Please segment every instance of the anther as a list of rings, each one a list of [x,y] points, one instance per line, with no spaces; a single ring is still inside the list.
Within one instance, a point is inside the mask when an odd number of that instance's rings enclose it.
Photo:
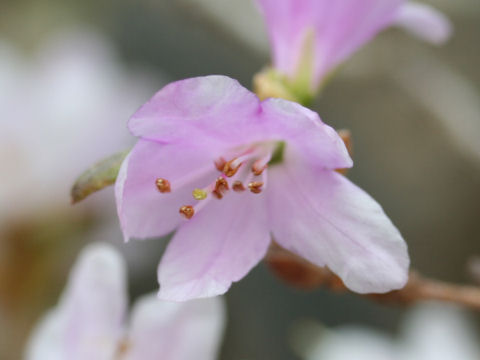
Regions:
[[[196,201],[197,200],[203,200],[207,198],[207,192],[205,190],[201,189],[194,189],[192,193],[192,194]]]
[[[232,186],[233,191],[240,192],[245,191],[245,188],[241,181],[235,181]]]
[[[225,178],[221,177],[220,177],[216,180],[214,189],[212,192],[218,199],[222,199],[225,192],[229,190],[229,186],[227,181]]]
[[[218,177],[215,184],[215,190],[221,191],[223,192],[229,190],[229,185],[226,179],[222,177]]]
[[[155,182],[155,184],[157,188],[160,193],[167,193],[171,192],[171,188],[170,183],[168,180],[161,178],[157,178]]]
[[[262,182],[250,182],[248,185],[249,190],[253,193],[256,194],[257,194],[261,193],[262,189],[262,186],[265,184]]]
[[[260,176],[267,167],[267,165],[266,164],[262,166],[262,165],[259,164],[259,161],[256,161],[253,165],[251,171],[252,169],[252,173],[256,176]]]
[[[194,215],[195,212],[193,207],[189,205],[185,205],[187,206],[183,206],[179,209],[179,213],[185,217],[187,219],[191,219]]]
[[[222,157],[221,157],[214,162],[215,166],[218,171],[223,172],[224,169],[226,164],[226,160]]]
[[[223,170],[223,172],[227,177],[231,177],[235,175],[240,167],[241,167],[242,163],[238,164],[234,164],[234,161],[235,163],[237,159],[233,159],[225,163]]]

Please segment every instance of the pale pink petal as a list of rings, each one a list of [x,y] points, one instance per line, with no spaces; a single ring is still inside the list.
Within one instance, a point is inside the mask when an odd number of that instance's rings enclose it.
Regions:
[[[121,257],[111,246],[104,244],[95,244],[88,247],[83,251],[71,273],[68,285],[56,309],[49,313],[45,319],[33,333],[27,349],[27,359],[32,360],[70,359],[75,360],[111,360],[117,350],[118,342],[123,334],[122,324],[124,319],[127,304],[126,297],[126,278],[125,265]]]
[[[329,169],[346,168],[352,167],[353,163],[349,155],[344,143],[335,130],[321,121],[318,114],[296,103],[280,99],[272,99],[263,100],[262,107],[262,115],[263,119],[262,124],[269,129],[265,131],[270,133],[270,137],[273,138],[286,141],[286,147],[293,147],[303,154],[304,158],[308,159],[312,166]]]
[[[218,297],[190,301],[181,303],[161,301],[154,294],[142,298],[136,303],[133,310],[126,356],[124,360],[212,360],[216,359],[219,349],[225,324],[225,306],[222,298]]]
[[[274,239],[281,245],[320,266],[327,266],[340,277],[351,290],[361,293],[375,292],[380,293],[403,287],[407,281],[409,261],[406,245],[401,235],[385,214],[379,204],[367,194],[341,175],[332,171],[317,170],[301,162],[301,158],[295,154],[287,154],[288,159],[284,166],[271,167],[269,175],[269,186],[267,190],[269,211]]]
[[[409,2],[400,8],[397,14],[395,24],[421,39],[434,44],[442,44],[448,40],[452,32],[452,24],[446,16],[432,7],[424,4],[413,2]]]
[[[215,179],[214,157],[204,148],[200,148],[192,144],[163,144],[153,141],[139,140],[123,164],[116,182],[116,190],[117,208],[122,228],[125,238],[145,238],[166,235],[175,229],[182,220],[178,212],[180,207],[193,201],[192,192],[195,188],[202,188]],[[171,193],[160,193],[155,184],[157,177],[169,180],[171,187]],[[182,181],[186,176],[189,181]]]
[[[324,1],[306,0],[256,0],[265,19],[272,49],[273,61],[275,68],[290,76],[294,76],[296,72],[303,48],[306,32],[312,28],[313,13],[325,13],[322,9],[328,4]]]
[[[263,258],[269,244],[270,240],[264,194],[254,194],[247,191],[240,193],[230,192],[222,200],[212,199],[212,203],[182,225],[169,244],[159,266],[158,274],[160,286],[159,297],[166,300],[182,301],[197,298],[208,297],[223,294],[228,290],[232,283],[241,279]]]
[[[209,76],[186,79],[169,84],[155,94],[153,98],[140,108],[129,121],[129,129],[134,135],[163,142],[172,142],[185,141],[208,147],[215,147],[217,143],[233,146],[240,143],[251,134],[243,132],[244,128],[258,119],[254,116],[259,110],[260,106],[258,98],[235,80],[225,76],[214,76]]]

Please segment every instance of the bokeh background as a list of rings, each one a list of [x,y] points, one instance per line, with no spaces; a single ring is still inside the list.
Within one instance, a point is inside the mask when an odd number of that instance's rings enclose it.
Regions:
[[[71,207],[68,192],[75,177],[91,164],[135,142],[124,127],[129,116],[158,89],[171,80],[216,73],[231,76],[250,88],[252,76],[269,62],[268,42],[261,18],[251,0],[97,0],[1,0],[0,5],[0,359],[21,359],[23,345],[35,321],[55,303],[78,251],[88,242],[102,240],[118,245],[129,262],[131,298],[156,290],[156,267],[166,242],[154,240],[124,244],[118,227],[112,189],[107,189],[78,205]],[[313,105],[324,121],[336,128],[348,128],[353,132],[355,166],[348,176],[380,202],[408,241],[413,266],[424,274],[448,281],[473,282],[466,263],[480,252],[480,68],[480,4],[478,0],[432,0],[428,2],[447,13],[456,28],[453,38],[443,47],[431,47],[395,29],[388,30],[350,59],[342,68]],[[360,297],[323,291],[303,292],[284,285],[262,263],[228,292],[229,321],[220,359],[299,359],[298,343],[299,326],[307,320],[333,329],[350,323],[365,326],[396,336],[406,309],[375,304]],[[478,320],[477,314],[467,313],[467,318]]]

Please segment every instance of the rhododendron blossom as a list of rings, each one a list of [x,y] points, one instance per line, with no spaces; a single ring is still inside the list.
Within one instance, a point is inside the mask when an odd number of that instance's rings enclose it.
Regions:
[[[47,314],[34,331],[27,346],[26,359],[31,360],[185,360],[195,359],[204,360],[215,360],[218,351],[225,321],[222,298],[201,299],[185,303],[163,302],[154,295],[147,295],[138,300],[134,306],[128,328],[124,322],[128,306],[126,283],[126,273],[125,264],[119,253],[108,244],[94,244],[86,248],[82,253],[70,276],[70,280],[58,306]]]
[[[437,44],[444,42],[448,37],[451,31],[450,23],[442,14],[427,5],[399,0],[257,0],[267,24],[272,50],[274,68],[289,78],[297,86],[306,86],[309,91],[315,91],[321,84],[327,74],[386,27],[394,25],[402,27],[411,33],[427,41]]]
[[[383,292],[402,287],[406,281],[409,262],[405,241],[378,204],[368,195],[334,170],[353,166],[343,141],[334,130],[322,122],[317,114],[295,103],[280,99],[260,100],[236,81],[224,76],[207,76],[175,82],[163,88],[129,120],[129,129],[140,139],[122,165],[116,184],[117,205],[122,228],[126,238],[144,238],[161,236],[178,229],[168,246],[159,267],[160,297],[164,299],[181,300],[218,295],[227,291],[232,282],[239,280],[264,257],[272,237],[282,246],[321,266],[327,266],[342,278],[347,286],[357,292]]]

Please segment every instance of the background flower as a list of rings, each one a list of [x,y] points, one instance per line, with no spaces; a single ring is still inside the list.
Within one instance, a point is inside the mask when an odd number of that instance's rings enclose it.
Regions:
[[[449,37],[451,25],[445,16],[427,5],[399,0],[340,0],[336,1],[322,0],[257,0],[266,22],[271,44],[273,63],[273,67],[287,78],[294,92],[315,92],[331,72],[341,63],[385,28],[392,25],[401,26],[420,38],[436,44],[442,43]]]
[[[443,305],[426,303],[410,310],[403,322],[399,336],[393,337],[375,330],[358,326],[347,326],[336,329],[323,329],[316,335],[313,327],[304,329],[313,339],[305,355],[305,359],[312,360],[347,360],[351,359],[362,360],[451,360],[459,359],[472,360],[480,358],[480,348],[478,344],[478,334],[468,315],[457,308]],[[304,343],[298,350],[305,351]],[[295,337],[301,342],[300,336]]]
[[[223,301],[219,298],[179,303],[162,302],[153,295],[144,296],[134,304],[129,325],[125,324],[125,317],[127,309],[126,274],[125,264],[119,253],[110,245],[98,243],[88,246],[81,254],[71,273],[67,287],[55,309],[50,311],[35,330],[27,347],[27,360],[55,360],[74,359],[111,360],[118,359],[141,360],[188,360],[194,358],[201,360],[214,360],[216,356],[225,323]]]

